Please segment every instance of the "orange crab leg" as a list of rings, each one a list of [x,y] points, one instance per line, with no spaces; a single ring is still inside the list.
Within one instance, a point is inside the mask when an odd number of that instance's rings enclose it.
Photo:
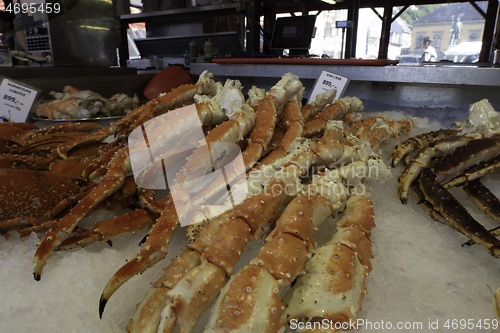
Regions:
[[[40,280],[42,271],[48,258],[52,253],[71,233],[77,224],[95,208],[99,204],[119,189],[125,180],[127,170],[126,166],[128,158],[128,153],[125,147],[121,151],[116,154],[112,161],[113,165],[109,170],[100,183],[92,190],[90,194],[83,199],[49,231],[47,233],[40,243],[35,254],[34,259],[35,266],[34,271],[34,277],[36,281]]]
[[[358,98],[354,97],[346,97],[340,99],[336,101],[330,106],[324,109],[311,120],[306,123],[305,126],[304,136],[309,137],[317,134],[323,131],[328,121],[336,119],[342,119],[346,114],[354,112],[360,112],[363,108],[363,104]]]
[[[143,209],[138,209],[129,213],[115,217],[112,219],[95,223],[94,229],[88,230],[81,230],[75,235],[65,240],[59,245],[58,250],[65,250],[77,247],[83,247],[97,241],[103,242],[113,238],[115,239],[129,233],[135,234],[136,232],[152,225],[158,216],[150,211]]]

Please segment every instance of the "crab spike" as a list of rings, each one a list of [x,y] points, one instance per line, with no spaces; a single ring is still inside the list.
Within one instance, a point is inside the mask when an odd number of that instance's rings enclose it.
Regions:
[[[143,248],[136,257],[130,260],[116,272],[106,285],[101,295],[99,305],[99,315],[101,319],[108,300],[119,287],[135,275],[142,273],[165,257],[165,253],[157,250],[149,251]],[[149,237],[143,247],[147,247],[147,243],[150,238]]]
[[[177,215],[171,196],[169,194],[169,200],[166,204],[163,212],[154,225],[138,255],[130,260],[115,273],[108,282],[102,293],[100,303],[100,316],[102,316],[106,303],[116,290],[127,281],[134,276],[143,272],[154,265],[166,256],[168,242],[179,221]]]

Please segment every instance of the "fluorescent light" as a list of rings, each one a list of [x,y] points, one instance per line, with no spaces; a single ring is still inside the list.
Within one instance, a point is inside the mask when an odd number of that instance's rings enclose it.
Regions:
[[[320,0],[326,3],[334,5],[335,3],[336,5],[336,1],[334,0]]]

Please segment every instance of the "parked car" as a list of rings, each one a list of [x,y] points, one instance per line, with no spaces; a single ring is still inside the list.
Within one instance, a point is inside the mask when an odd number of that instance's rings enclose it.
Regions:
[[[396,56],[396,60],[400,60],[399,61],[398,65],[409,66],[417,66],[421,64],[420,61],[421,57],[416,55],[398,55],[400,56]]]

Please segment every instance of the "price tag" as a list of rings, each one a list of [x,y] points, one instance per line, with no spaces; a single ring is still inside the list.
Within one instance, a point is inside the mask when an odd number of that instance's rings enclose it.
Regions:
[[[8,78],[2,76],[0,86],[0,121],[17,122],[26,122],[28,115],[35,100],[40,91],[37,89],[22,82]]]
[[[322,72],[314,84],[313,89],[309,98],[308,103],[314,102],[317,95],[321,93],[332,89],[336,89],[337,91],[335,99],[336,100],[342,97],[349,83],[350,79],[346,77],[326,71],[322,71]]]

